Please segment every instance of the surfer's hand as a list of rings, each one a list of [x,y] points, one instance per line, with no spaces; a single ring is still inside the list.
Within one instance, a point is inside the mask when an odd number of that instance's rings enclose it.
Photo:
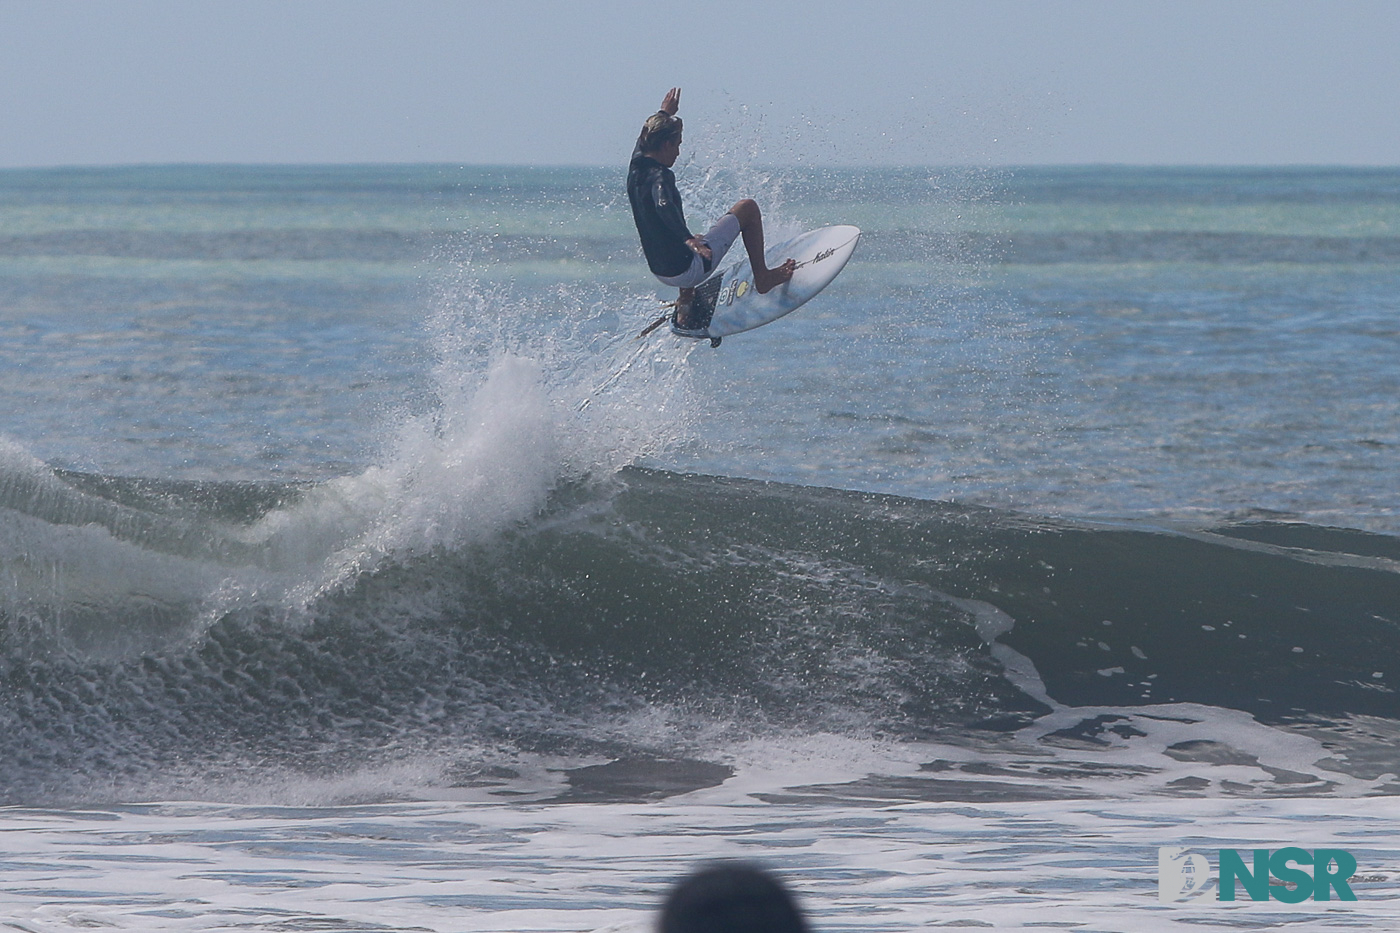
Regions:
[[[704,241],[697,237],[693,237],[687,241],[687,245],[696,253],[706,260],[712,259],[713,254],[711,248]]]
[[[660,110],[672,116],[678,112],[680,96],[681,91],[679,87],[673,87],[668,91],[663,100]]]

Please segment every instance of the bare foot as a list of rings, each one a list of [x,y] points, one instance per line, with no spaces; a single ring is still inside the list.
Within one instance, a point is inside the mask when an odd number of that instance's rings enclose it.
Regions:
[[[796,268],[796,262],[792,259],[788,259],[779,267],[761,272],[755,272],[754,283],[759,294],[765,294],[780,285],[788,281],[792,278]]]

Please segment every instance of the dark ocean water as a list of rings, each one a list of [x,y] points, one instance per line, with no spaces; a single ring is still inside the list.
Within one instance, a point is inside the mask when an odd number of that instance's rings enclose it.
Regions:
[[[1329,770],[1373,780],[1397,770],[1393,740],[1398,546],[1391,536],[1278,522],[1242,522],[1186,532],[1138,524],[1083,523],[877,494],[630,468],[604,482],[561,486],[534,520],[461,547],[412,550],[373,570],[340,575],[308,601],[266,542],[250,543],[247,531],[300,514],[309,487],[118,480],[78,473],[6,478],[9,539],[51,534],[68,552],[13,564],[4,646],[6,798],[13,804],[82,797],[114,780],[198,788],[202,776],[256,760],[320,775],[449,743],[471,771],[523,753],[701,761],[715,742],[827,731],[904,740],[1016,738],[1061,704],[1093,711],[1055,733],[1071,746],[1104,747],[1143,733],[1136,718],[1181,703],[1243,711],[1262,724],[1325,734],[1348,754],[1285,781],[1312,794],[1335,789]],[[677,723],[632,735],[624,722],[661,709]],[[1033,665],[1042,683],[1026,683],[1005,649]],[[940,800],[938,781],[922,793]]]

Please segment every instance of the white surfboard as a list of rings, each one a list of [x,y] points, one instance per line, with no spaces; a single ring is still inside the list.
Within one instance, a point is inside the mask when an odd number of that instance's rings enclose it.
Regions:
[[[703,324],[706,333],[697,336],[709,337],[716,347],[720,338],[753,329],[777,320],[804,304],[823,290],[839,274],[853,253],[862,233],[856,226],[838,225],[816,229],[772,246],[765,251],[765,260],[771,268],[790,258],[796,260],[797,268],[791,280],[762,295],[753,287],[751,265],[746,256],[737,264],[717,272],[696,288],[691,319]],[[742,243],[735,243],[735,249],[742,254]]]

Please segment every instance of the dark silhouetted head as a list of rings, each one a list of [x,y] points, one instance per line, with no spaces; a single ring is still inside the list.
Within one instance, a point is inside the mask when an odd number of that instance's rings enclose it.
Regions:
[[[739,862],[721,862],[705,866],[681,881],[669,894],[662,908],[658,929],[659,933],[808,933],[808,928],[791,895],[775,876],[755,865]]]

